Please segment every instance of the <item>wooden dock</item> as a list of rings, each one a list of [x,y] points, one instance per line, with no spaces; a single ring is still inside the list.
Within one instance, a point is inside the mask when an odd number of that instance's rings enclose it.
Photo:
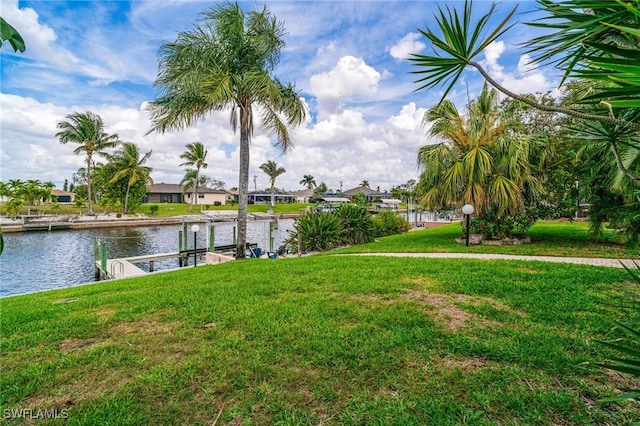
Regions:
[[[96,279],[100,280],[120,278],[128,278],[144,275],[148,273],[134,264],[149,262],[149,272],[154,272],[154,261],[170,259],[178,259],[181,267],[187,265],[188,258],[194,256],[194,250],[182,250],[184,251],[164,253],[151,255],[134,256],[130,257],[113,259],[106,259],[106,265],[103,266],[100,260],[95,260]],[[236,245],[225,245],[223,246],[216,246],[213,252],[235,254]],[[208,249],[200,248],[195,254],[201,262],[206,255]],[[246,243],[247,250],[255,250],[257,247],[257,243]]]

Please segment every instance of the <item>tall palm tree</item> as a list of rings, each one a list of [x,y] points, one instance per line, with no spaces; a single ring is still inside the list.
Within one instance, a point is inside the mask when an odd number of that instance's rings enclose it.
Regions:
[[[193,189],[189,211],[191,211],[192,207],[197,201],[197,192],[200,185],[199,177],[201,169],[208,167],[208,163],[205,162],[208,152],[205,148],[203,143],[199,142],[194,142],[186,145],[187,150],[180,155],[181,159],[186,160],[180,166],[195,166],[195,175],[193,179]]]
[[[422,170],[418,186],[422,192],[421,205],[433,210],[454,207],[461,208],[463,204],[472,204],[480,217],[490,212],[500,217],[517,213],[524,208],[525,190],[534,195],[541,191],[541,185],[532,173],[529,160],[532,147],[528,140],[518,133],[514,114],[516,105],[511,103],[501,108],[497,90],[489,90],[486,83],[479,97],[470,103],[466,115],[462,115],[451,101],[445,101],[425,112],[423,123],[431,123],[430,136],[442,139],[441,143],[426,145],[419,149],[418,161]]]
[[[370,188],[370,184],[368,180],[365,179],[364,181],[363,179],[359,186],[362,187]]]
[[[277,177],[285,173],[287,171],[282,167],[278,167],[276,162],[269,160],[267,162],[260,165],[259,168],[269,176],[270,182],[271,201],[270,206],[272,210],[275,205],[275,181]]]
[[[151,155],[152,151],[148,152],[141,157],[138,147],[134,143],[126,142],[122,146],[111,158],[116,170],[109,182],[114,183],[123,178],[127,178],[127,186],[124,207],[124,214],[128,213],[130,188],[138,182],[142,180],[146,184],[151,184],[152,180],[150,176],[152,169],[144,165]]]
[[[316,187],[316,183],[313,176],[311,175],[304,175],[303,179],[299,182],[301,185],[306,186],[307,189],[312,189]]]
[[[149,105],[153,124],[152,130],[161,132],[189,127],[213,112],[228,110],[232,113],[230,122],[234,132],[238,127],[240,131],[240,149],[237,246],[236,258],[245,259],[249,171],[250,143],[254,126],[254,108],[258,107],[261,115],[262,126],[275,136],[275,143],[284,153],[293,147],[292,136],[288,128],[304,123],[306,116],[305,105],[293,85],[283,83],[272,75],[284,44],[284,29],[282,23],[272,16],[267,8],[245,14],[238,4],[225,3],[214,7],[203,14],[202,24],[191,31],[180,33],[174,42],[163,44],[160,49],[159,75],[154,84],[161,89],[161,95]]]
[[[70,142],[80,144],[74,151],[75,154],[85,153],[86,163],[88,214],[92,216],[91,170],[94,155],[106,156],[106,150],[115,147],[119,144],[118,135],[114,134],[109,134],[104,131],[104,124],[102,118],[93,112],[88,111],[83,113],[76,112],[66,116],[67,121],[61,121],[57,123],[57,128],[61,130],[55,135],[63,145]]]

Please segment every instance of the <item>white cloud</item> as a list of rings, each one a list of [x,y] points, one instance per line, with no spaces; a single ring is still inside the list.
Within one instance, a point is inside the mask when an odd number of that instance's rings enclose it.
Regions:
[[[336,65],[331,71],[311,76],[310,81],[311,93],[317,97],[319,113],[324,114],[336,112],[340,106],[344,98],[355,99],[359,98],[370,99],[377,90],[379,82],[381,78],[381,74],[372,67],[366,64],[363,59],[350,56],[345,56],[340,59]]]
[[[481,63],[493,78],[508,89],[518,94],[544,92],[554,89],[555,85],[547,77],[542,69],[536,68],[529,63],[531,59],[527,54],[519,56],[516,72],[506,72],[504,67],[499,61],[506,51],[506,44],[502,41],[496,41],[487,46],[484,52],[485,59]]]
[[[418,53],[422,51],[426,46],[420,39],[420,34],[411,32],[404,37],[397,43],[390,48],[390,53],[393,58],[400,60],[406,59],[413,53]]]

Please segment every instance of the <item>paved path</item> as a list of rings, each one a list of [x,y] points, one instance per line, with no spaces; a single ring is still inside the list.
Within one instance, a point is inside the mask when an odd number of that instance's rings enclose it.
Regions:
[[[344,255],[365,256],[407,257],[442,258],[482,259],[493,260],[510,260],[539,261],[561,263],[567,263],[589,265],[605,267],[612,267],[623,268],[621,261],[627,266],[635,269],[634,260],[630,259],[585,258],[569,257],[539,256],[516,255],[494,254],[466,253],[355,253]],[[636,264],[640,265],[640,258],[635,259]]]

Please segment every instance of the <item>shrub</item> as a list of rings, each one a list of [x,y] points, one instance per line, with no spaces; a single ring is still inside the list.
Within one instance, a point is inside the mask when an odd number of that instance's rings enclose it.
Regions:
[[[470,221],[470,232],[482,234],[485,239],[499,239],[513,237],[523,236],[536,221],[539,217],[537,209],[528,209],[527,211],[518,213],[511,216],[499,216],[492,212],[485,212],[482,216],[474,218]],[[463,219],[461,225],[464,233],[466,223]]]
[[[159,210],[159,206],[154,204],[149,206],[150,213],[153,215],[156,215]]]
[[[289,237],[284,243],[293,252],[297,252],[300,247],[302,253],[313,251],[324,251],[339,246],[341,242],[340,233],[341,231],[339,218],[332,213],[308,213],[299,217],[294,226],[294,230],[289,232]]]
[[[408,221],[393,211],[380,211],[372,220],[374,228],[374,233],[375,237],[378,237],[392,235],[403,233],[408,231],[411,227]]]
[[[222,205],[223,204],[219,201],[214,201],[214,206],[215,206],[217,207]]]
[[[347,245],[360,244],[373,241],[374,237],[374,228],[371,216],[368,212],[365,207],[359,205],[348,203],[344,203],[333,213],[339,220],[341,231],[341,237],[342,243]]]

